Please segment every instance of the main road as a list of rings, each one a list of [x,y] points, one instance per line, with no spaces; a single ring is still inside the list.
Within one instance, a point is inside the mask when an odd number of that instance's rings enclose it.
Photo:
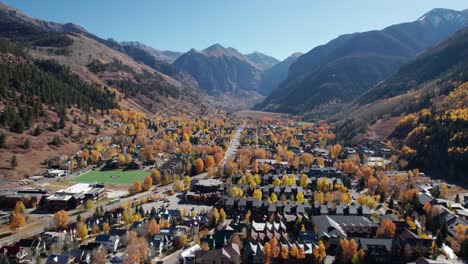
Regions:
[[[223,165],[226,165],[226,163],[233,154],[235,154],[235,153],[238,148],[240,144],[240,140],[241,134],[243,130],[245,127],[246,122],[243,122],[242,124],[238,126],[230,143],[226,151],[225,156],[223,161]]]

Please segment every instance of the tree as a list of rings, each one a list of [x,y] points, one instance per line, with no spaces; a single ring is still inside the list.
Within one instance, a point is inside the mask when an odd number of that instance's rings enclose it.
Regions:
[[[272,255],[273,258],[277,258],[278,257],[280,253],[280,249],[279,247],[277,238],[274,235],[271,241],[271,245]]]
[[[315,262],[316,263],[323,263],[324,260],[326,256],[326,248],[322,240],[319,240],[318,245],[318,246],[313,249],[313,254]]]
[[[314,157],[312,154],[308,153],[303,153],[301,156],[301,162],[302,162],[308,167],[312,164]]]
[[[292,257],[293,258],[297,258],[297,257],[299,253],[299,251],[296,245],[294,244],[293,244],[290,249],[290,252],[289,252]]]
[[[306,174],[302,174],[300,178],[300,182],[299,185],[304,188],[307,188],[308,184],[308,176]]]
[[[188,240],[187,235],[185,234],[181,234],[181,235],[175,238],[174,245],[175,248],[181,248],[185,246],[187,244]]]
[[[126,165],[126,160],[124,155],[123,154],[119,154],[118,157],[118,162],[120,167],[122,167]]]
[[[67,212],[63,210],[59,210],[61,211],[56,212],[54,216],[54,220],[56,225],[58,228],[62,228],[67,227],[68,221],[68,217],[69,219]]]
[[[130,194],[134,194],[138,193],[142,191],[142,185],[141,181],[137,180],[137,182],[136,180],[132,186],[130,186],[129,190]]]
[[[219,214],[221,222],[224,222],[227,216],[225,212],[224,208],[222,208],[219,210]]]
[[[262,198],[262,191],[259,189],[255,189],[253,193],[253,197],[259,200],[263,199]]]
[[[446,198],[448,193],[448,188],[446,183],[442,183],[444,184],[441,184],[440,189],[440,195],[442,198]]]
[[[213,215],[215,224],[217,224],[219,220],[220,216],[220,215],[217,208],[214,208],[213,211]]]
[[[111,230],[111,228],[108,222],[104,222],[102,227],[102,231],[106,234]]]
[[[304,193],[302,192],[298,192],[296,196],[296,201],[299,205],[300,204],[304,203]]]
[[[149,224],[149,226],[148,230],[150,235],[152,236],[156,234],[159,234],[160,230],[159,224],[157,222],[154,218],[152,218]]]
[[[6,144],[6,141],[7,137],[5,133],[3,132],[1,133],[0,134],[0,148],[4,148]]]
[[[338,263],[350,263],[355,255],[357,255],[357,245],[355,241],[353,239],[349,240],[341,239],[339,245],[338,252],[336,258]]]
[[[153,184],[153,180],[151,176],[146,176],[143,183],[143,190],[146,191],[150,190]]]
[[[104,248],[100,248],[98,249],[94,249],[92,252],[92,263],[95,264],[106,264],[107,262],[107,258],[106,260],[107,254],[106,249]]]
[[[196,174],[199,174],[203,172],[204,168],[204,164],[202,159],[201,158],[197,158],[194,162],[194,165],[193,163],[195,170]]]
[[[99,226],[100,225],[98,225],[95,223],[94,223],[91,228],[91,233],[94,234],[99,234],[101,230]]]
[[[21,201],[17,201],[15,205],[14,212],[15,213],[23,214],[25,213],[25,209],[26,209],[23,202]]]
[[[264,245],[263,252],[264,250],[264,259],[263,257],[264,261],[264,264],[269,264],[271,259],[272,251],[271,246],[269,242],[266,242]]]
[[[26,223],[26,219],[23,213],[18,213],[14,212],[11,220],[10,227],[11,230],[15,230],[25,225]]]
[[[84,223],[81,221],[76,224],[76,234],[77,238],[80,238],[81,240],[85,239],[88,235],[88,226]]]
[[[91,156],[93,164],[97,164],[99,160],[100,156],[100,152],[96,150],[92,150],[91,152]]]
[[[155,184],[159,184],[161,181],[161,175],[160,171],[156,169],[152,169],[151,172],[151,178],[153,179],[153,183]]]
[[[396,230],[395,224],[389,219],[384,219],[380,224],[380,225],[377,231],[377,237],[386,238],[393,238],[395,233],[395,228]]]
[[[276,194],[274,193],[272,193],[270,197],[270,201],[273,203],[276,203],[278,199]]]
[[[10,160],[11,167],[14,169],[15,168],[18,166],[18,163],[16,155],[13,155]]]
[[[336,158],[338,157],[341,152],[342,148],[341,145],[337,144],[335,145],[330,147],[330,156],[335,159]]]
[[[84,203],[84,206],[85,210],[89,210],[93,208],[94,206],[94,201],[91,199],[86,199]]]
[[[213,156],[209,155],[210,156],[207,156],[204,163],[204,167],[208,169],[213,168],[214,164],[215,164],[215,160],[214,160]]]
[[[25,149],[29,149],[31,145],[31,143],[29,139],[28,138],[24,140],[23,144],[23,148]]]
[[[322,156],[320,156],[316,158],[317,165],[321,167],[324,167],[325,165],[324,160]]]
[[[284,260],[288,259],[289,255],[289,250],[287,246],[282,246],[281,251],[281,258]]]

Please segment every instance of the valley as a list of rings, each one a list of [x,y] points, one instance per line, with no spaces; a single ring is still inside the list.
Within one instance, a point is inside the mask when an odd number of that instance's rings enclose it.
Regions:
[[[343,32],[333,37],[304,31],[312,29],[319,33],[326,27],[301,29],[287,26],[303,9],[283,21],[282,15],[292,12],[289,8],[262,13],[254,2],[248,6],[240,2],[246,17],[256,9],[256,22],[242,28],[217,15],[229,15],[229,9],[198,2],[196,12],[185,13],[183,8],[194,3],[144,3],[119,10],[84,1],[78,5],[104,12],[98,16],[92,12],[81,13],[88,28],[71,22],[56,22],[29,15],[30,9],[0,4],[0,263],[66,264],[233,263],[328,263],[345,264],[368,263],[465,263],[468,259],[468,53],[468,10],[436,8],[418,15],[417,19],[359,32]],[[271,29],[253,34],[251,29],[264,25],[261,16],[283,22]],[[308,44],[303,53],[295,50],[297,43]],[[163,31],[158,21],[162,16],[166,18]],[[137,17],[130,12],[131,7],[140,10]],[[345,21],[332,12],[332,17],[340,23]],[[132,16],[132,31],[125,16]],[[279,31],[286,35],[278,44]],[[234,39],[250,44],[248,49]],[[56,13],[36,5],[38,10]],[[179,8],[162,11],[172,5]],[[123,1],[114,6],[129,5]],[[200,22],[207,17],[216,20]]]

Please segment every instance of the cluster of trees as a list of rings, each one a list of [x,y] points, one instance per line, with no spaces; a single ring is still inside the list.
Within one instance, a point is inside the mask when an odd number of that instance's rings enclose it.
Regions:
[[[0,100],[6,103],[5,109],[0,115],[0,126],[9,127],[12,132],[21,133],[26,129],[30,128],[35,120],[40,117],[46,115],[43,103],[47,105],[48,109],[56,111],[58,114],[65,109],[72,106],[82,109],[86,112],[109,109],[116,107],[114,100],[116,95],[106,88],[102,89],[98,86],[89,84],[85,82],[67,68],[51,60],[33,60],[17,47],[0,38],[0,53],[12,52],[17,59],[17,63],[0,63]]]
[[[423,109],[415,113],[409,114],[401,119],[393,132],[392,136],[400,140],[406,146],[401,150],[407,154],[410,166],[423,168],[428,171],[446,178],[461,182],[465,182],[463,178],[463,173],[468,167],[465,161],[468,157],[468,149],[466,146],[466,128],[468,124],[468,112],[463,103],[466,99],[466,92],[468,88],[467,84],[463,84],[458,86],[446,96],[442,97],[441,102],[428,109]]]
[[[21,227],[23,227],[26,223],[25,207],[22,201],[18,201],[16,204],[11,216],[10,223],[10,227],[11,229],[16,231]]]

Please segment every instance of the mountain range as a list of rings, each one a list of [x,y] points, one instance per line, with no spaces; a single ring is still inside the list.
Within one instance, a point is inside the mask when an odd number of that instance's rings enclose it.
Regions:
[[[397,147],[407,146],[416,151],[417,155],[406,157],[412,166],[417,167],[443,178],[449,178],[465,185],[468,184],[465,174],[467,167],[468,152],[466,147],[468,143],[468,138],[466,132],[468,125],[468,28],[464,28],[456,33],[446,40],[420,54],[403,65],[395,74],[371,89],[352,105],[347,107],[345,111],[338,112],[329,120],[334,120],[337,127],[337,137],[345,144],[360,141],[359,137],[366,133],[369,129],[373,135],[382,138],[392,138]]]
[[[349,102],[356,99],[379,82],[387,78],[397,71],[399,67],[419,53],[445,39],[458,30],[468,25],[468,11],[456,11],[444,9],[434,9],[413,22],[398,24],[379,30],[343,35],[324,45],[316,47],[298,58],[290,67],[287,79],[262,102],[255,107],[256,109],[276,112],[303,113],[322,105],[339,102]]]

